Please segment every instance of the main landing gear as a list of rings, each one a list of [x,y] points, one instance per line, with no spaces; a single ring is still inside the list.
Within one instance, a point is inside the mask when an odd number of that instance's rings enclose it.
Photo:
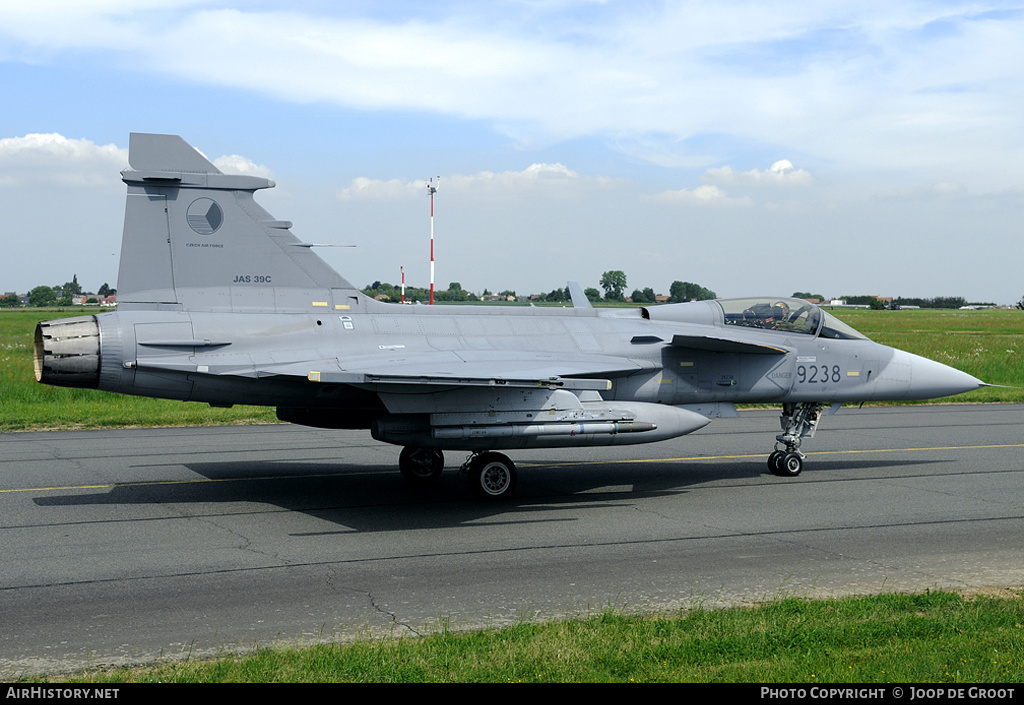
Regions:
[[[497,452],[487,451],[472,454],[466,461],[460,469],[460,476],[465,475],[469,482],[471,490],[480,499],[495,501],[506,499],[514,493],[517,482],[517,471],[513,462],[505,455]]]
[[[413,484],[420,485],[433,484],[441,475],[444,465],[443,453],[439,450],[407,446],[402,449],[399,459],[399,468],[402,475]]]
[[[471,490],[477,498],[492,501],[508,499],[514,492],[517,482],[517,471],[513,462],[505,455],[497,452],[487,451],[472,453],[459,470],[460,477],[465,477],[469,482]],[[401,452],[399,459],[399,468],[402,475],[414,484],[423,486],[434,483],[440,476],[444,466],[443,453],[439,450],[405,446]]]
[[[812,438],[825,404],[814,402],[784,404],[780,420],[783,433],[776,436],[775,450],[768,456],[768,468],[773,474],[783,477],[796,477],[802,470],[805,455],[799,450],[803,438]]]

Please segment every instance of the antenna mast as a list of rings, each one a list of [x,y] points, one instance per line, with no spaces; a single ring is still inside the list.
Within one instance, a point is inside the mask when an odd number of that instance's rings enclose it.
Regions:
[[[439,187],[440,178],[438,175],[436,187],[434,184],[434,179],[430,179],[426,185],[430,199],[430,294],[430,305],[434,304],[434,282],[435,276],[434,253],[434,195]]]

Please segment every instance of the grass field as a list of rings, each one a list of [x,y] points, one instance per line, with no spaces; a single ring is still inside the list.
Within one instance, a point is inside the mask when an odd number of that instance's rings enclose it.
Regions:
[[[0,312],[0,431],[138,426],[171,426],[267,423],[277,421],[273,408],[238,406],[228,409],[215,409],[204,404],[152,399],[94,391],[51,387],[35,383],[33,372],[33,339],[35,324],[40,320],[83,314],[81,309],[60,310],[20,310]],[[991,384],[1006,385],[1023,389],[985,388],[953,399],[962,402],[1024,402],[1024,310],[946,311],[942,310],[871,311],[864,309],[837,309],[833,313],[876,341],[924,356],[963,370]]]
[[[874,311],[863,309],[838,309],[831,312],[877,342],[920,355],[962,370],[990,384],[1024,387],[1024,310],[995,309],[971,311],[951,310],[930,310]],[[1024,390],[987,388],[956,397],[957,401],[1005,401],[1024,402]]]
[[[214,660],[167,663],[139,669],[96,670],[59,680],[98,683],[141,682],[516,682],[547,683],[714,682],[815,684],[854,683],[1004,684],[1024,682],[1024,600],[1020,593],[969,597],[942,591],[914,595],[896,594],[815,601],[786,597],[757,607],[716,610],[697,609],[670,615],[630,616],[612,610],[555,623],[522,623],[505,628],[456,633],[445,629],[421,638],[369,638],[346,644],[327,644],[304,648],[264,648],[247,655],[229,655]]]

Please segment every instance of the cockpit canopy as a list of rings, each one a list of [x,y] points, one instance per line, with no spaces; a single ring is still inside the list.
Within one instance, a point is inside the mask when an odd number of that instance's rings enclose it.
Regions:
[[[784,298],[748,298],[717,300],[723,311],[725,324],[760,329],[837,339],[867,339],[863,335],[816,305],[800,299]]]

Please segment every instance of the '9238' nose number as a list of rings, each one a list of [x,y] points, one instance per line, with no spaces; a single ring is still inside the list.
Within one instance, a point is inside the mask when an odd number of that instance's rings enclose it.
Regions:
[[[838,383],[842,378],[840,365],[799,365],[796,370],[797,378],[797,382],[803,384],[813,384]]]

